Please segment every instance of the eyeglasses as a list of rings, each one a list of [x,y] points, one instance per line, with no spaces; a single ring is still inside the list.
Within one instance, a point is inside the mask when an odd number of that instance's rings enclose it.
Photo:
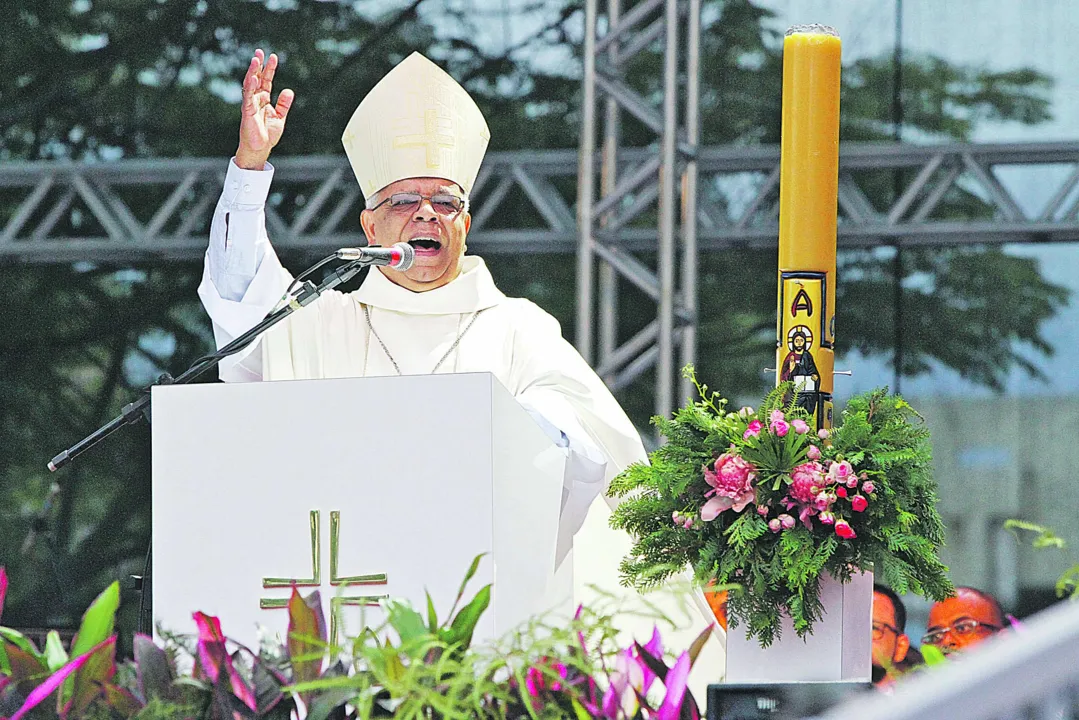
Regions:
[[[885,630],[889,630],[898,636],[902,634],[900,630],[892,626],[885,623],[880,623],[874,622],[872,625],[872,636],[874,640],[878,640],[883,637]]]
[[[388,204],[392,211],[411,212],[418,208],[423,200],[429,200],[434,211],[440,215],[451,216],[464,210],[467,206],[467,200],[449,193],[441,193],[428,196],[412,192],[393,193],[389,198],[388,198],[369,208],[372,211]]]
[[[970,635],[980,629],[997,632],[1003,628],[997,626],[991,625],[967,618],[958,620],[950,626],[930,631],[922,637],[922,643],[930,645],[939,645],[946,634],[951,633],[958,637]]]

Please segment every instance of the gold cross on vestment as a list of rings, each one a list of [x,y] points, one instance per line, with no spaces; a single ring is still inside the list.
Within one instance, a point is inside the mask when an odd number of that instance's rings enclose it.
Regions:
[[[393,145],[394,149],[413,147],[426,147],[427,167],[432,168],[440,168],[441,148],[452,149],[456,144],[456,138],[452,135],[439,132],[439,112],[435,109],[427,109],[424,114],[424,133],[394,137]]]

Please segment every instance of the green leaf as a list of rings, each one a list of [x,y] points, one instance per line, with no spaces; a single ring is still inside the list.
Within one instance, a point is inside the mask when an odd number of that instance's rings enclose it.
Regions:
[[[581,704],[575,697],[571,697],[572,707],[577,720],[592,720],[592,716]]]
[[[694,640],[688,648],[691,668],[694,665],[700,653],[703,649],[708,640],[712,636],[713,624],[710,623]]]
[[[91,651],[86,661],[74,674],[74,687],[69,703],[70,712],[76,717],[81,717],[93,701],[103,693],[104,686],[114,675],[116,671],[115,661],[116,637],[112,635]]]
[[[84,613],[80,627],[71,648],[70,655],[74,657],[81,656],[104,641],[113,634],[116,613],[118,609],[120,600],[120,593],[119,582],[113,582],[98,596]]]
[[[37,706],[61,691],[61,686],[72,680],[71,675],[83,666],[89,659],[90,653],[75,657],[56,672],[49,674],[46,668],[42,667],[46,674],[33,688],[26,696],[22,705],[12,717],[17,718],[22,718]],[[16,648],[12,648],[18,652],[23,652]],[[67,713],[63,713],[60,717],[65,717]],[[96,649],[91,647],[91,651]]]
[[[359,688],[351,687],[340,687],[330,689],[314,694],[312,702],[308,707],[306,720],[326,720],[334,711],[352,700],[357,694]]]
[[[143,698],[148,702],[157,699],[171,699],[173,694],[171,690],[174,677],[166,652],[155,645],[153,641],[149,636],[142,634],[136,634],[133,643],[133,652],[137,670],[138,685]]]
[[[474,558],[464,578],[461,583],[453,605],[447,617],[453,618],[458,605],[462,599],[468,583],[475,575],[482,559],[487,553],[481,553]]]
[[[118,687],[110,683],[103,686],[103,693],[106,706],[116,715],[122,718],[132,718],[143,708],[143,704],[129,691],[123,688]]]
[[[1067,545],[1065,540],[1054,533],[1051,528],[1018,519],[1009,519],[1004,522],[1005,529],[1013,532],[1018,537],[1016,530],[1020,530],[1035,533],[1036,536],[1032,542],[1032,546],[1036,549],[1041,549],[1050,547],[1054,547],[1060,549],[1065,549]]]
[[[14,644],[6,646],[5,650],[9,664],[9,674],[13,681],[19,683],[19,691],[25,693],[34,688],[43,682],[51,674],[43,658],[35,653],[26,651],[23,647]]]
[[[474,598],[454,617],[450,629],[450,635],[449,644],[466,648],[470,645],[475,628],[480,618],[489,606],[492,585],[488,584],[478,592]]]
[[[383,601],[383,606],[386,611],[389,624],[397,633],[403,645],[429,634],[423,617],[409,605],[403,601],[393,600]]]
[[[55,671],[64,665],[69,661],[69,657],[63,646],[62,641],[57,631],[53,630],[48,632],[46,640],[44,653],[47,665],[51,671]]]
[[[925,662],[926,666],[930,667],[942,664],[947,662],[947,656],[938,648],[931,645],[922,645],[920,651]]]
[[[432,598],[429,592],[425,591],[427,607],[427,615],[428,631],[432,634],[436,632],[439,626],[438,625],[437,615]]]
[[[326,638],[326,630],[320,594],[318,590],[313,591],[307,598],[303,598],[294,586],[288,604],[289,621],[287,645],[294,681],[300,683],[315,679],[321,674],[327,649]],[[303,696],[304,703],[309,704],[309,698]]]
[[[1063,573],[1056,583],[1055,588],[1058,597],[1063,597],[1070,593],[1071,599],[1075,600],[1079,599],[1079,564],[1076,564]]]
[[[43,665],[47,666],[47,661],[45,655],[39,652],[32,642],[22,634],[15,630],[0,626],[0,638],[10,643],[36,659]]]
[[[264,717],[276,707],[282,704],[287,704],[283,688],[287,684],[287,680],[282,673],[270,666],[269,663],[257,659],[252,670],[252,678],[257,710],[260,715]]]

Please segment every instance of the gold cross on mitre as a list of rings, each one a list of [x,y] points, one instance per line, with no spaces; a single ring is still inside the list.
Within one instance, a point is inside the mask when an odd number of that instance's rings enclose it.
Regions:
[[[444,121],[450,125],[451,134],[453,122],[451,117],[440,114],[436,108],[427,108],[424,113],[424,133],[398,136],[393,139],[393,148],[397,149],[422,146],[426,148],[426,159],[428,168],[438,168],[441,164],[441,149],[453,149],[456,145],[456,136],[440,132],[440,120]]]

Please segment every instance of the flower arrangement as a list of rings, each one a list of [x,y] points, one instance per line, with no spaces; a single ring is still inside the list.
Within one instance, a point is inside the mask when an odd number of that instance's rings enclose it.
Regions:
[[[118,661],[114,624],[119,602],[119,584],[110,585],[87,610],[69,651],[51,631],[43,651],[13,629],[0,627],[0,717],[15,720],[51,719],[172,720],[195,718],[210,720],[315,720],[387,717],[417,720],[467,717],[500,720],[595,718],[605,720],[699,720],[701,714],[687,686],[688,674],[708,632],[669,666],[658,629],[647,644],[618,648],[609,615],[580,608],[569,626],[544,624],[541,617],[495,643],[472,645],[473,630],[489,603],[491,586],[486,586],[458,610],[466,586],[478,567],[478,557],[466,576],[451,613],[441,623],[428,596],[426,617],[401,600],[385,601],[386,622],[336,646],[329,646],[319,592],[303,597],[294,589],[288,605],[289,626],[286,643],[266,643],[256,652],[226,639],[218,618],[195,612],[196,638],[176,638],[164,649],[144,634],[134,637],[133,660]],[[176,659],[181,653],[190,656],[191,671],[180,673]],[[7,585],[4,569],[0,567],[0,611]]]
[[[873,570],[881,580],[901,593],[912,591],[938,600],[949,596],[953,588],[937,555],[945,533],[936,506],[936,485],[931,474],[928,434],[914,410],[902,399],[879,390],[851,399],[837,428],[814,433],[790,383],[779,386],[764,399],[758,411],[748,407],[728,412],[726,400],[697,382],[691,366],[685,372],[701,396],[668,418],[653,419],[667,443],[651,454],[651,463],[632,466],[612,482],[611,493],[624,499],[611,517],[612,526],[628,530],[635,544],[620,566],[624,582],[640,589],[652,588],[688,567],[702,586],[737,586],[727,600],[730,627],[745,623],[746,633],[767,647],[779,636],[781,617],[788,614],[798,635],[804,637],[821,616],[820,579],[825,572],[843,582],[860,570]]]

